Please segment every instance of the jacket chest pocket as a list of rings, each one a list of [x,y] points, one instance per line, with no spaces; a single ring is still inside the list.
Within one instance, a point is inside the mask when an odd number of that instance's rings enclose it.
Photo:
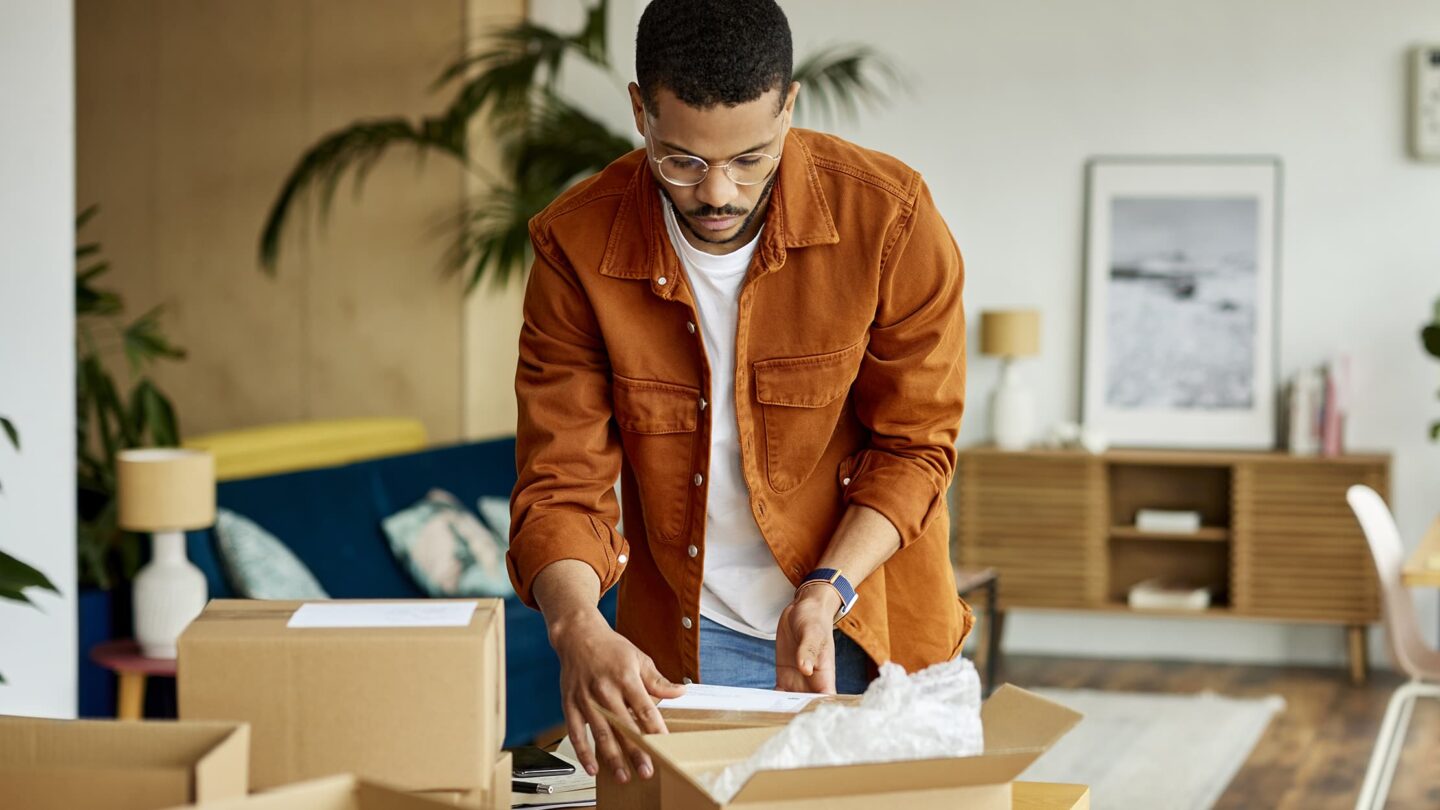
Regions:
[[[795,488],[810,476],[824,453],[842,415],[850,388],[857,375],[867,341],[862,340],[848,348],[823,355],[766,360],[754,363],[755,393],[763,421],[769,483],[776,492],[785,492]]]
[[[636,474],[643,517],[648,538],[672,543],[685,533],[698,490],[693,483],[700,393],[697,388],[667,383],[633,379],[615,375],[613,379],[613,400],[615,419],[620,432],[624,451]]]

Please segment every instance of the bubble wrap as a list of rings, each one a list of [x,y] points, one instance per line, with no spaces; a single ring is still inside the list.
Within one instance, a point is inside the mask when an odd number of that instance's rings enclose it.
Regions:
[[[978,676],[970,661],[959,657],[949,662],[936,664],[910,677],[898,664],[885,663],[857,706],[827,704],[795,718],[784,729],[759,747],[748,759],[700,776],[700,781],[720,804],[730,801],[756,771],[977,755],[983,752],[983,736],[980,716],[981,690]]]

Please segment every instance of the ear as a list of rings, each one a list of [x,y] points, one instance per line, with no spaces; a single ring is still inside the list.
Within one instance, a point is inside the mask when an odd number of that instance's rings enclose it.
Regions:
[[[631,82],[627,87],[631,103],[635,126],[638,134],[645,135],[645,111],[642,97],[638,84]]]
[[[792,82],[787,92],[783,106],[783,110],[793,117],[794,107],[802,85],[798,82]]]

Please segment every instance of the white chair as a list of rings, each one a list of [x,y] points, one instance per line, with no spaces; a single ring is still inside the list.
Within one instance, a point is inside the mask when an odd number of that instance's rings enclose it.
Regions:
[[[1381,589],[1383,616],[1394,665],[1410,679],[1395,691],[1388,704],[1356,806],[1357,810],[1381,810],[1386,800],[1403,746],[1416,697],[1440,698],[1440,652],[1428,647],[1421,636],[1412,599],[1401,578],[1404,552],[1399,532],[1391,512],[1378,494],[1369,487],[1356,485],[1347,490],[1347,499],[1365,533],[1375,564]]]

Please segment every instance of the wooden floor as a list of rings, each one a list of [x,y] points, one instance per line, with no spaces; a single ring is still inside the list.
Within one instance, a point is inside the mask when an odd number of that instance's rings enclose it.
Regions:
[[[1354,808],[1374,739],[1390,695],[1400,679],[1388,673],[1373,673],[1368,686],[1360,688],[1350,686],[1341,669],[1242,666],[1184,663],[1097,660],[1006,655],[1001,680],[1024,686],[1148,692],[1186,693],[1207,690],[1234,697],[1281,695],[1288,706],[1273,722],[1218,804],[1220,808],[1317,810]],[[1419,700],[1387,808],[1440,808],[1440,701]]]

